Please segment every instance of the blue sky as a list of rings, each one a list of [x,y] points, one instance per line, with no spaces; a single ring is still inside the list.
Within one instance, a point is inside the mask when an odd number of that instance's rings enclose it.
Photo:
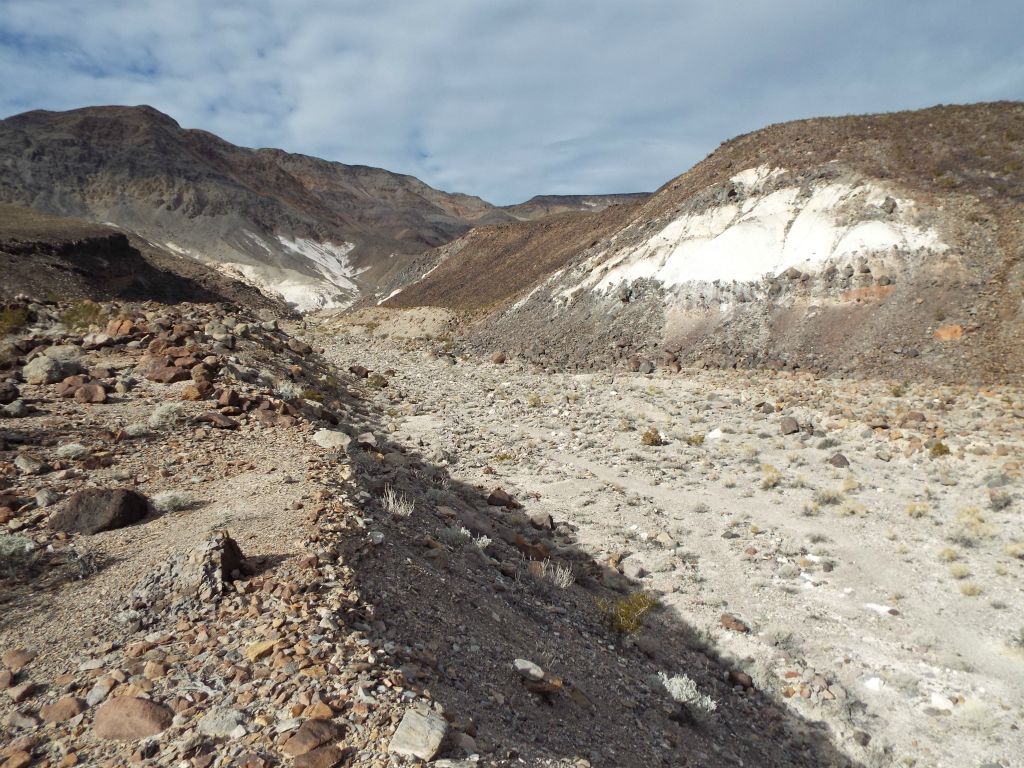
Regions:
[[[803,117],[897,110],[952,103],[1024,98],[1024,3],[1019,0],[797,0],[716,2],[681,0],[436,0],[432,2],[321,0],[174,0],[0,0],[0,115],[101,104],[151,104],[187,127],[203,128],[245,146],[273,146],[349,163],[374,165],[415,175],[439,188],[476,194],[496,203],[518,202],[535,194],[651,190],[687,169],[727,138],[775,122]]]

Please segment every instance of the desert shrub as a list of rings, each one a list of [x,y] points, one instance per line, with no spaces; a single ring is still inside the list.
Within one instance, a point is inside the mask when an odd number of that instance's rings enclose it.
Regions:
[[[930,457],[937,458],[949,455],[950,451],[949,447],[944,443],[940,441],[936,441],[930,448]]]
[[[717,709],[717,703],[707,695],[700,692],[695,682],[685,674],[677,675],[670,677],[663,672],[659,672],[659,678],[663,686],[673,700],[683,706],[691,716],[700,719],[708,716]]]
[[[23,307],[6,307],[0,311],[0,336],[2,336],[19,331],[28,324],[30,317],[27,308]]]
[[[301,395],[303,399],[319,402],[323,402],[325,396],[317,390],[312,388],[307,388],[302,391]]]
[[[388,386],[388,381],[386,377],[379,373],[371,373],[366,380],[367,385],[373,388],[380,389],[384,388]]]
[[[994,535],[995,529],[986,520],[983,514],[977,508],[971,507],[963,510],[957,514],[955,526],[947,538],[952,542],[969,547],[974,546],[981,541]]]
[[[472,536],[469,530],[464,527],[447,526],[440,529],[437,537],[440,542],[455,549],[461,548],[472,540]]]
[[[782,474],[775,466],[768,464],[761,464],[762,477],[760,486],[764,491],[778,486],[782,479]]]
[[[571,567],[567,565],[557,564],[550,560],[544,560],[541,566],[539,575],[539,579],[559,589],[567,589],[575,583],[575,577]]]
[[[533,408],[538,408],[541,404],[541,398],[535,393],[530,393],[527,397],[526,402],[528,407]]]
[[[167,513],[185,510],[189,508],[193,505],[194,501],[193,497],[188,493],[180,491],[169,490],[155,494],[151,500],[154,508],[161,513]]]
[[[385,489],[382,502],[385,511],[392,516],[402,518],[407,518],[411,516],[414,510],[414,503],[410,498],[403,494],[399,493],[389,484]]]
[[[916,519],[924,517],[929,514],[930,508],[926,502],[912,502],[906,506],[906,512],[909,517]]]
[[[659,431],[653,427],[649,427],[641,436],[641,441],[643,445],[650,446],[658,446],[662,444],[662,437]]]
[[[960,587],[961,594],[972,597],[981,595],[984,591],[982,586],[975,582],[964,582]]]
[[[70,329],[79,330],[85,330],[94,325],[104,325],[109,315],[101,305],[89,300],[85,300],[74,304],[61,315],[60,320],[63,325]]]
[[[814,493],[814,501],[820,505],[824,506],[831,505],[837,505],[842,501],[843,493],[841,489],[820,489]]]
[[[644,592],[636,592],[626,597],[613,600],[598,599],[597,606],[602,614],[605,624],[611,629],[621,634],[634,634],[640,630],[646,617],[657,605],[656,598]]]
[[[703,445],[705,441],[705,433],[697,433],[689,435],[686,439],[687,445],[694,447],[698,447]]]

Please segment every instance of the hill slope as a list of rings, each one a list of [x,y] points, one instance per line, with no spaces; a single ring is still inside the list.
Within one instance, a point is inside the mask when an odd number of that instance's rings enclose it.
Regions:
[[[32,111],[0,121],[0,201],[30,206],[47,212],[116,224],[167,250],[196,258],[279,294],[302,309],[344,305],[402,260],[387,257],[417,253],[455,238],[479,222],[508,220],[512,217],[476,197],[441,192],[412,177],[363,166],[351,166],[271,149],[240,148],[204,131],[182,129],[173,119],[149,107],[136,107],[95,107],[63,112]]]
[[[568,215],[541,228],[529,223],[490,228],[487,247],[473,250],[477,231],[444,249],[460,255],[458,284],[441,267],[390,300],[387,305],[436,304],[451,308],[478,308],[476,285],[494,270],[494,258],[520,260],[549,241],[566,243],[541,282],[525,270],[500,285],[502,304],[475,328],[472,343],[480,350],[502,347],[560,366],[636,364],[646,359],[668,365],[767,366],[953,379],[1019,379],[1024,360],[1015,341],[1024,333],[1024,264],[1024,104],[1003,102],[880,115],[814,119],[777,125],[733,139],[645,201],[612,209],[613,223],[599,216]]]

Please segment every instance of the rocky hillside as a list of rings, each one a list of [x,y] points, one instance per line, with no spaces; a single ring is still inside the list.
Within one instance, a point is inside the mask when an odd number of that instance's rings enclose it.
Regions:
[[[608,210],[609,217],[576,215],[477,231],[442,250],[437,269],[390,299],[386,305],[434,304],[454,309],[492,309],[470,334],[470,345],[481,352],[500,348],[557,366],[761,366],[829,372],[977,380],[1019,379],[1024,368],[1024,350],[1015,342],[1024,332],[1024,104],[994,103],[879,115],[805,120],[770,127],[726,142],[705,160],[643,201]],[[509,280],[490,279],[497,263],[534,263],[532,252],[545,254],[541,280],[534,271],[515,269]],[[477,300],[482,284],[491,286],[487,303]],[[482,248],[473,248],[484,230],[490,239]],[[456,254],[451,270],[444,270],[446,253]],[[557,254],[546,243],[561,243]]]
[[[144,107],[95,107],[63,112],[34,111],[0,120],[0,201],[115,225],[173,253],[190,256],[281,297],[301,310],[349,304],[367,285],[372,286],[401,260],[388,257],[414,254],[456,238],[477,223],[513,218],[476,197],[440,192],[414,178],[374,168],[341,164],[273,149],[243,149],[204,131],[182,129],[171,117]]]
[[[265,296],[255,289],[188,258],[154,247],[145,240],[113,228],[76,219],[51,216],[31,209],[0,204],[0,268],[5,276],[0,288],[0,298],[9,300],[22,293],[57,299],[113,299],[154,300],[166,302],[191,301],[224,301],[237,302],[252,308],[271,308],[278,312],[286,312],[282,303]]]
[[[627,193],[625,194],[595,195],[537,195],[522,203],[503,207],[502,210],[521,220],[528,221],[556,214],[575,211],[598,212],[612,206],[639,201],[649,197],[649,193]]]

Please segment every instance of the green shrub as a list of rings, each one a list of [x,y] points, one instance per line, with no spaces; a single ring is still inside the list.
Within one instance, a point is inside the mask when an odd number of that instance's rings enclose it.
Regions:
[[[26,307],[8,307],[0,311],[0,336],[10,334],[18,331],[27,325],[29,321],[29,313]]]
[[[102,306],[90,300],[84,300],[73,305],[61,315],[60,320],[68,329],[81,330],[86,330],[93,325],[102,325],[106,322],[108,315]]]
[[[598,599],[597,604],[598,608],[602,613],[605,624],[611,629],[621,634],[634,634],[642,628],[644,620],[647,616],[657,605],[656,599],[645,592],[637,592],[617,600],[610,600]]]
[[[936,458],[945,456],[950,454],[950,450],[947,445],[940,441],[936,441],[931,447],[930,452],[931,457]]]

